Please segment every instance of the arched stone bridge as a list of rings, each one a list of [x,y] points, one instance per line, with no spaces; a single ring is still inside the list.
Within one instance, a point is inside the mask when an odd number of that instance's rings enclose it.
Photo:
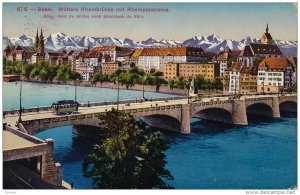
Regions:
[[[159,102],[144,103],[137,106],[130,106],[120,105],[120,109],[132,115],[137,118],[141,117],[145,122],[152,126],[172,131],[184,133],[190,133],[190,117],[194,117],[209,120],[239,125],[248,125],[247,114],[253,114],[279,118],[280,116],[280,111],[288,111],[297,112],[297,95],[292,96],[246,96],[239,99],[230,100],[227,98],[207,98],[200,101],[187,103],[187,100],[178,100],[166,102]],[[82,125],[99,126],[100,121],[99,116],[108,110],[103,108],[101,109],[89,108],[84,110],[79,110],[79,112],[71,115],[58,116],[53,114],[49,117],[42,117],[34,119],[27,119],[24,115],[22,124],[29,134],[33,134],[46,129],[68,125]]]

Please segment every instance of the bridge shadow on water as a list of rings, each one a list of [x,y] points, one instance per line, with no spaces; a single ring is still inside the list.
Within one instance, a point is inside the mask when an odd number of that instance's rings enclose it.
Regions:
[[[170,144],[175,144],[178,142],[183,142],[199,138],[200,137],[207,137],[225,133],[229,131],[233,131],[236,130],[235,125],[227,124],[219,122],[210,121],[196,118],[191,118],[191,124],[190,122],[191,128],[191,133],[189,134],[182,134],[178,132],[173,132],[162,129],[155,127],[147,126],[147,131],[151,133],[158,131],[162,132],[163,134],[163,138],[167,140]]]
[[[297,118],[297,113],[285,112],[281,112],[281,118],[275,118],[251,114],[247,114],[248,125],[244,126],[229,124],[201,119],[197,118],[191,118],[191,134],[183,134],[175,132],[168,131],[160,128],[155,127],[147,126],[147,132],[152,133],[159,131],[163,133],[163,138],[167,140],[171,145],[179,142],[183,142],[199,138],[200,137],[211,137],[232,132],[243,131],[242,134],[247,133],[248,130],[255,126],[266,126],[266,125],[279,123],[285,121],[289,118]]]

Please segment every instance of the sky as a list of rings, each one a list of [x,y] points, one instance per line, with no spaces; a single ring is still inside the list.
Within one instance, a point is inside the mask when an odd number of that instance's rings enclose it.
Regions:
[[[22,33],[34,38],[37,29],[43,28],[44,36],[48,37],[52,33],[62,32],[70,36],[116,37],[120,39],[129,38],[135,41],[142,41],[151,37],[158,40],[165,38],[179,41],[183,41],[194,36],[208,35],[215,34],[223,38],[236,40],[238,41],[248,36],[256,38],[260,38],[265,30],[267,22],[269,25],[269,31],[274,39],[293,41],[297,40],[298,18],[297,4],[293,3],[3,3],[3,23],[3,36],[14,37],[19,37]],[[110,8],[115,10],[111,12],[103,12],[59,11],[59,7],[72,8],[79,8],[83,7],[94,8]],[[140,8],[159,8],[168,9],[168,12],[127,12],[127,7]],[[144,18],[103,18],[104,15],[118,15],[131,16],[138,15]],[[53,11],[38,11],[38,7],[45,8],[51,8]],[[74,16],[74,18],[57,18],[58,15]],[[89,15],[90,18],[77,18],[77,15]],[[52,15],[55,19],[44,18],[44,15]],[[101,15],[102,18],[91,18],[92,15]],[[124,8],[125,11],[116,11],[116,8]],[[17,7],[22,8],[26,7],[27,11],[20,9]]]

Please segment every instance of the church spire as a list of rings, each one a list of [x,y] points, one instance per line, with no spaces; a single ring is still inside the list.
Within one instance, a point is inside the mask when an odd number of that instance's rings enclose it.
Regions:
[[[42,28],[41,29],[41,35],[39,36],[43,37]]]
[[[270,33],[269,32],[268,22],[267,21],[266,31],[263,35],[261,39],[261,43],[264,44],[272,44],[273,43],[273,39]]]
[[[37,52],[39,45],[39,41],[38,32],[38,28],[37,31],[35,39],[35,43],[34,47],[35,45],[35,49]]]
[[[42,29],[41,27],[41,31],[38,44],[38,53],[39,53],[43,54],[44,52],[44,39]]]

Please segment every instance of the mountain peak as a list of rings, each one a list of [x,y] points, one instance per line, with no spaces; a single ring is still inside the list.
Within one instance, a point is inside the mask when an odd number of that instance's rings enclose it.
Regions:
[[[30,38],[30,37],[24,34],[23,34],[18,38],[22,40]]]
[[[96,46],[104,46],[113,45],[134,48],[149,47],[153,47],[161,46],[159,47],[172,46],[187,46],[200,47],[207,52],[211,52],[218,53],[222,50],[229,48],[232,50],[241,50],[246,44],[259,42],[259,39],[253,38],[249,36],[239,41],[228,39],[222,39],[217,34],[213,34],[206,36],[194,36],[182,42],[178,41],[171,40],[164,38],[157,40],[151,37],[143,41],[135,41],[129,38],[121,39],[116,38],[112,37],[101,37],[79,36],[74,36],[70,37],[64,33],[60,32],[55,33],[49,35],[47,39],[45,39],[45,50],[60,51],[63,49],[70,50],[82,50],[85,48],[92,48]],[[24,34],[17,38],[11,38],[3,36],[3,45],[11,45],[34,46],[34,39]],[[274,40],[274,43],[277,44],[284,54],[288,57],[297,54],[297,49],[298,41],[288,41]]]

